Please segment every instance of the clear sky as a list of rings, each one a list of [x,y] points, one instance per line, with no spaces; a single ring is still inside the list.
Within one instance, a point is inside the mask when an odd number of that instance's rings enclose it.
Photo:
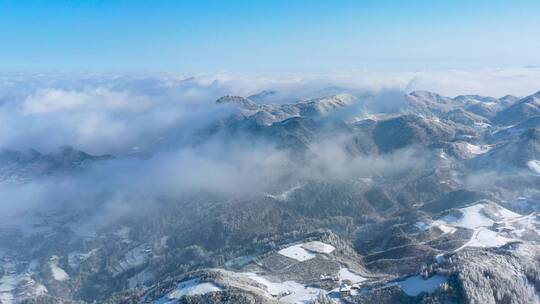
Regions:
[[[258,72],[289,72],[359,70],[404,70],[519,66],[540,65],[540,1],[457,0],[447,1],[318,0],[232,0],[122,1],[0,0],[0,72],[23,71],[167,71],[190,73],[221,71]]]

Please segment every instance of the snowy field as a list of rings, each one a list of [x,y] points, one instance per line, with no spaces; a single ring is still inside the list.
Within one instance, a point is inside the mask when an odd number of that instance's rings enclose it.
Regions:
[[[64,270],[58,266],[57,262],[52,262],[51,264],[50,262],[50,267],[53,278],[58,281],[64,281],[69,280],[70,277],[69,276]]]
[[[284,256],[294,259],[298,261],[305,261],[316,257],[319,253],[329,254],[336,249],[331,245],[327,244],[317,241],[311,241],[313,242],[308,242],[287,247],[278,251],[278,253]]]
[[[527,162],[527,166],[534,172],[538,174],[540,174],[540,161],[536,160],[532,160]]]
[[[447,277],[438,275],[433,276],[427,279],[425,279],[418,275],[412,276],[402,281],[397,282],[397,284],[407,295],[412,296],[417,296],[423,292],[432,293],[444,283],[448,281]]]
[[[504,208],[494,203],[480,203],[467,207],[458,209],[456,214],[450,214],[435,222],[451,227],[459,227],[474,230],[470,240],[455,251],[468,247],[498,247],[517,240],[528,233],[538,234],[537,224],[539,219],[533,214],[525,215],[521,215]]]
[[[184,296],[197,295],[203,295],[211,292],[222,291],[220,287],[210,282],[201,282],[200,278],[196,278],[186,281],[182,282],[177,285],[176,289],[169,293],[165,296],[156,301],[155,304],[163,304],[176,303],[176,300]]]
[[[492,147],[488,145],[484,145],[480,146],[465,142],[463,145],[464,149],[469,153],[473,155],[478,155],[486,153],[490,151]]]
[[[307,250],[302,247],[303,244],[297,244],[299,245],[295,245],[287,247],[278,251],[278,253],[284,256],[294,259],[298,261],[305,261],[316,257],[318,255],[314,253]]]
[[[475,229],[481,227],[491,227],[495,222],[507,220],[519,217],[520,215],[511,211],[494,204],[479,203],[475,205],[464,208],[458,209],[461,216],[457,217],[452,214],[441,219],[449,225],[471,229]]]
[[[269,294],[273,297],[278,298],[280,302],[284,303],[301,304],[305,303],[310,300],[316,298],[321,292],[326,294],[326,291],[321,289],[311,287],[307,287],[297,282],[293,281],[277,282],[273,282],[264,277],[254,273],[243,273],[247,278],[251,279],[264,286],[265,286]]]
[[[367,280],[367,278],[365,278],[352,272],[347,268],[341,268],[338,274],[339,280],[347,280],[354,284],[357,283],[359,283]]]

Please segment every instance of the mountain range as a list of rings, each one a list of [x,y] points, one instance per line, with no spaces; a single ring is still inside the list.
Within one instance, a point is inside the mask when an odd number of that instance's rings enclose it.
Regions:
[[[33,209],[17,215],[25,220],[23,225],[0,215],[0,303],[344,303],[540,303],[540,92],[521,98],[509,95],[501,98],[467,95],[450,98],[432,92],[414,91],[383,103],[376,95],[341,92],[305,100],[281,99],[278,91],[265,91],[248,97],[222,96],[214,106],[227,108],[231,114],[206,123],[187,144],[195,151],[203,151],[217,141],[227,148],[219,153],[239,153],[239,159],[247,162],[255,147],[268,147],[272,166],[245,173],[249,177],[262,177],[251,184],[248,177],[234,193],[192,189],[171,195],[164,193],[150,204],[124,206],[129,211],[94,227],[93,216],[110,211],[97,194],[93,205],[70,204],[51,210]],[[69,146],[52,152],[9,150],[0,151],[0,185],[25,186],[45,180],[60,181],[87,174],[101,168],[152,157],[146,154],[116,155],[92,155]],[[84,199],[85,194],[70,196],[70,202]]]

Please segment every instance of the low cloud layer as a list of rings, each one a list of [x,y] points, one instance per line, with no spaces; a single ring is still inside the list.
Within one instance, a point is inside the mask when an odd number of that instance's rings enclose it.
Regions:
[[[388,73],[356,72],[319,75],[289,75],[271,76],[219,73],[188,77],[172,75],[119,76],[107,75],[6,75],[0,77],[0,148],[5,148],[50,150],[62,145],[70,145],[91,153],[129,153],[129,149],[147,145],[168,135],[170,131],[188,128],[185,124],[195,124],[220,114],[213,102],[221,96],[229,94],[247,96],[266,90],[276,90],[281,98],[288,101],[305,99],[346,90],[361,94],[392,90],[397,93],[380,95],[375,107],[384,110],[394,107],[399,93],[417,90],[430,90],[444,95],[475,94],[494,96],[510,94],[521,96],[537,92],[540,81],[540,68],[521,68],[517,69],[489,69],[477,71],[439,71]]]
[[[359,179],[391,174],[412,170],[424,165],[423,155],[416,150],[406,149],[382,157],[350,155],[346,149],[345,138],[320,142],[313,147],[307,159],[300,161],[286,151],[278,149],[271,143],[248,144],[241,141],[225,142],[218,138],[197,146],[186,146],[159,152],[149,157],[123,157],[97,162],[82,171],[36,179],[24,184],[0,183],[0,195],[3,199],[0,211],[4,218],[18,219],[3,222],[18,226],[26,222],[25,218],[35,211],[42,213],[61,209],[68,210],[90,210],[94,228],[114,222],[116,218],[140,213],[163,199],[181,201],[192,194],[205,193],[224,198],[245,198],[287,190],[287,185],[295,185],[305,180]]]
[[[370,108],[388,112],[400,107],[402,93],[418,89],[430,90],[451,96],[472,93],[500,96],[508,93],[522,95],[534,92],[540,80],[540,69],[527,69],[383,74],[359,72],[316,76],[288,75],[277,77],[221,73],[191,77],[171,75],[133,76],[89,75],[78,76],[56,75],[24,75],[0,77],[0,150],[13,149],[20,150],[35,149],[44,153],[57,150],[60,146],[70,146],[95,155],[112,154],[113,159],[96,163],[82,172],[65,176],[42,178],[23,184],[0,183],[0,213],[7,214],[52,207],[100,205],[110,214],[126,212],[131,204],[152,202],[161,197],[179,197],[191,191],[204,191],[228,196],[251,195],[274,190],[272,186],[284,182],[291,184],[304,178],[362,178],[382,174],[390,174],[423,166],[424,158],[416,150],[404,150],[381,157],[350,156],[346,148],[347,137],[317,143],[304,164],[268,142],[255,144],[214,137],[196,145],[192,144],[199,131],[230,115],[236,109],[213,102],[222,95],[248,96],[266,90],[275,90],[287,100],[301,100],[331,92],[347,91],[359,94],[374,94]]]

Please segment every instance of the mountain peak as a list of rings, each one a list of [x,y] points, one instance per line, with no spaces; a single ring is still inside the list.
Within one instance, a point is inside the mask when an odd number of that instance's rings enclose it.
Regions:
[[[227,96],[223,96],[216,100],[216,104],[232,104],[247,108],[253,108],[257,107],[257,104],[249,99],[244,97],[239,96],[225,95]]]
[[[540,98],[540,91],[537,91],[537,92],[531,95],[533,97]]]
[[[436,93],[430,91],[420,90],[416,90],[411,92],[407,95],[415,96],[413,97],[428,98],[435,98],[442,97],[442,96]]]
[[[540,99],[540,91],[539,91],[535,93],[525,97],[522,99],[521,99],[520,103],[538,103]]]
[[[274,90],[264,90],[260,92],[249,96],[248,95],[247,99],[257,101],[264,101],[266,98],[274,96],[278,94],[278,92]]]

